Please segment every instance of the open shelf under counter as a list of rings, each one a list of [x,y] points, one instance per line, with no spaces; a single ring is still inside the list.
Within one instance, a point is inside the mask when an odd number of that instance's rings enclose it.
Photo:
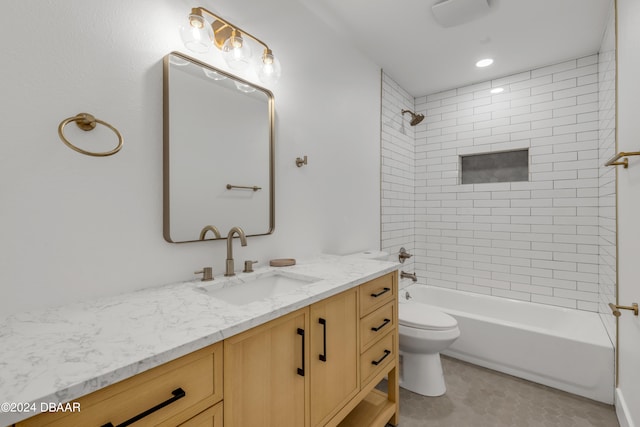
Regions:
[[[387,394],[374,388],[339,425],[339,427],[360,427],[364,426],[379,427],[384,427],[393,415],[396,409],[395,403],[389,400]]]

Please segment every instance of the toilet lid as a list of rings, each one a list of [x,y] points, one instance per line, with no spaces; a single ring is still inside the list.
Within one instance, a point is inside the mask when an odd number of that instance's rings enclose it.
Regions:
[[[399,305],[399,324],[420,329],[431,330],[447,330],[457,327],[457,322],[455,318],[434,308],[421,304],[406,303]]]

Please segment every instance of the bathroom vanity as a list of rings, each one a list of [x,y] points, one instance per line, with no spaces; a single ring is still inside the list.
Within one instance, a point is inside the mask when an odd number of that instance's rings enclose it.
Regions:
[[[15,336],[1,337],[2,344],[19,345],[18,335],[22,334],[22,349],[13,348],[14,356],[22,351],[23,368],[16,360],[7,372],[16,374],[0,384],[0,393],[4,399],[33,403],[64,402],[78,403],[81,410],[73,412],[49,412],[38,415],[21,413],[1,413],[0,426],[16,422],[15,426],[117,426],[139,416],[139,425],[237,427],[256,426],[385,426],[387,422],[398,424],[397,264],[344,257],[323,256],[318,259],[285,269],[289,272],[321,279],[294,292],[240,306],[223,303],[196,289],[201,282],[188,282],[126,295],[106,301],[43,314],[38,321],[45,323],[45,317],[80,320],[89,310],[101,307],[96,323],[126,312],[131,318],[116,325],[123,343],[133,344],[133,349],[97,343],[103,339],[113,339],[115,329],[108,326],[84,325],[96,335],[96,349],[88,349],[82,335],[73,331],[58,331],[60,343],[52,348],[51,357],[46,359],[47,343],[24,342],[27,327],[14,318],[8,322]],[[104,358],[92,370],[84,366],[84,375],[73,369],[91,363],[91,357],[80,360],[87,350],[101,353]],[[374,388],[386,376],[388,380],[387,394]],[[30,360],[38,360],[47,366],[28,366]],[[179,294],[181,313],[172,305]],[[144,334],[156,330],[155,341]],[[274,269],[264,269],[254,274],[265,274]],[[130,311],[135,304],[143,313]],[[156,321],[161,325],[145,324]]]

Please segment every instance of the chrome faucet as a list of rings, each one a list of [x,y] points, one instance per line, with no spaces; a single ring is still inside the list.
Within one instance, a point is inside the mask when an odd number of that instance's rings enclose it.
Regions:
[[[235,275],[234,270],[233,248],[232,247],[233,240],[233,236],[236,232],[239,237],[241,242],[241,246],[246,246],[247,244],[246,237],[244,231],[239,227],[232,227],[227,236],[227,249],[226,268],[224,276],[228,277]]]

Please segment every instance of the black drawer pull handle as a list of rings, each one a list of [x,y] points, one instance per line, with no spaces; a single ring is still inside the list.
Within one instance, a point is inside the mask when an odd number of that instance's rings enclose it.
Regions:
[[[384,294],[385,293],[390,291],[391,289],[387,287],[386,287],[381,291],[376,294],[372,293],[371,296],[372,297],[376,298]]]
[[[125,427],[130,425],[161,409],[182,398],[186,396],[186,392],[182,388],[178,388],[173,391],[172,392],[173,397],[145,411],[122,423],[115,427]],[[115,426],[110,422],[101,427],[113,427]]]
[[[318,318],[320,319],[318,320],[319,324],[323,325],[323,354],[319,354],[319,360],[325,362],[326,362],[327,358],[327,341],[326,343],[327,332],[326,319],[322,318]]]
[[[391,355],[391,351],[385,349],[384,352],[385,354],[380,359],[376,361],[372,361],[371,364],[376,366],[380,364],[390,353]]]
[[[376,327],[371,327],[371,330],[375,332],[379,331],[381,329],[389,323],[392,320],[385,318],[383,323],[380,326]]]
[[[297,374],[301,376],[305,377],[305,333],[304,329],[300,328],[297,329],[297,334],[301,336],[302,338],[301,355],[302,353],[302,368],[297,368]]]

